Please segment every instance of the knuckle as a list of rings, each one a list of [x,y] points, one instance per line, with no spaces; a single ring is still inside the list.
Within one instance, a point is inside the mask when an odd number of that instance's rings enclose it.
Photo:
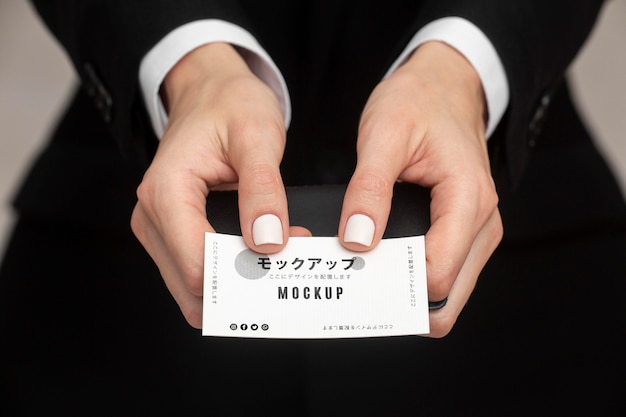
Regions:
[[[201,280],[193,279],[191,279],[186,282],[191,293],[198,296],[202,294],[203,290],[203,285]]]
[[[159,183],[154,177],[149,170],[147,171],[141,183],[137,186],[136,191],[136,195],[138,203],[149,216],[154,205],[152,204],[157,200],[156,196],[158,192],[157,187]]]
[[[131,216],[130,223],[131,230],[136,237],[137,237],[140,242],[143,242],[144,238],[143,226],[143,222],[137,208],[135,208]]]
[[[253,194],[259,196],[268,196],[272,195],[280,188],[281,184],[280,175],[271,167],[267,165],[258,165],[250,170],[248,173],[250,180],[250,187],[249,191]]]
[[[488,208],[491,213],[492,213],[497,210],[497,209],[499,202],[499,197],[495,189],[491,188],[485,193],[484,200],[484,201]]]
[[[194,295],[199,296],[203,293],[203,266],[193,263],[188,265],[181,267],[181,276],[186,288]]]
[[[496,209],[499,203],[499,197],[495,190],[493,188],[489,188],[484,194],[484,201],[488,208],[490,208],[492,212]]]
[[[377,203],[390,197],[390,181],[382,175],[374,172],[369,171],[367,172],[361,173],[354,178],[354,184],[358,193],[357,195],[360,201],[364,203]]]
[[[195,328],[201,328],[202,324],[202,313],[200,309],[193,302],[187,302],[180,305],[179,306],[184,318],[189,324]]]
[[[438,301],[446,298],[449,294],[457,274],[457,270],[453,265],[449,264],[450,265],[439,265],[435,270],[431,269],[430,278],[428,281],[428,290],[429,298],[433,301]]]
[[[267,106],[251,108],[245,113],[245,117],[241,117],[241,111],[234,114],[236,117],[229,119],[228,127],[231,132],[230,138],[236,138],[240,145],[261,146],[274,146],[278,149],[284,146],[286,139],[285,125],[280,111]]]
[[[451,284],[446,281],[439,281],[435,283],[429,283],[428,287],[429,297],[432,301],[438,301],[442,300],[448,296],[450,292],[451,288]]]
[[[502,241],[502,240],[504,236],[504,229],[502,221],[499,218],[495,225],[495,229],[493,232],[493,241],[497,244]]]
[[[480,195],[482,201],[485,207],[491,208],[490,212],[491,211],[495,210],[499,202],[499,198],[493,178],[489,172],[484,172],[480,175],[474,179],[477,189],[477,194]]]
[[[139,185],[136,190],[136,195],[139,202],[144,202],[148,200],[149,196],[151,193],[150,188],[151,188],[145,180],[139,184]]]
[[[442,338],[448,335],[452,330],[457,320],[452,316],[448,314],[442,314],[437,316],[435,320],[431,320],[430,327],[430,331],[429,336],[433,338]]]

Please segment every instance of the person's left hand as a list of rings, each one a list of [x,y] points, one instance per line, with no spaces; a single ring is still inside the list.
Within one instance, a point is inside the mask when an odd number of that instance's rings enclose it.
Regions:
[[[376,246],[382,237],[390,211],[393,187],[397,180],[415,183],[431,189],[431,225],[425,237],[428,291],[431,302],[447,299],[447,306],[430,314],[431,336],[442,337],[450,331],[473,290],[480,272],[500,241],[503,233],[502,224],[497,206],[498,198],[490,171],[485,135],[485,99],[480,80],[471,64],[453,48],[440,42],[428,42],[417,49],[406,63],[378,85],[371,95],[362,115],[357,144],[357,166],[346,191],[339,229],[339,236],[344,247],[357,251],[366,251]]]

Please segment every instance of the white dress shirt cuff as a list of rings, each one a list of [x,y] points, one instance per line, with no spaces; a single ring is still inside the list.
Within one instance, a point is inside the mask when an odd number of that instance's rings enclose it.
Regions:
[[[158,138],[162,137],[168,118],[159,94],[160,86],[167,74],[181,58],[194,49],[211,42],[226,42],[238,47],[240,53],[250,67],[251,71],[272,89],[280,103],[287,128],[291,118],[291,104],[286,84],[279,70],[270,57],[250,33],[238,26],[225,21],[209,19],[191,22],[179,27],[168,34],[151,49],[142,60],[140,65],[139,78],[143,96],[153,128]]]
[[[509,87],[504,68],[496,51],[492,44],[482,31],[472,23],[463,18],[455,17],[446,17],[431,22],[418,31],[401,54],[397,59],[387,73],[386,77],[406,61],[412,52],[420,45],[428,41],[441,41],[451,46],[461,53],[473,66],[477,72],[481,81],[486,98],[488,113],[488,119],[486,129],[486,138],[491,135],[500,121],[508,105],[509,99]]]

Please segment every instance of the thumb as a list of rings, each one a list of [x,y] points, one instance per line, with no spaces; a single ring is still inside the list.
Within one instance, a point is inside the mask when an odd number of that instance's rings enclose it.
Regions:
[[[390,146],[386,137],[378,136],[378,138],[370,137],[364,138],[360,143],[356,168],[346,190],[342,210],[339,229],[339,235],[342,243],[346,248],[356,251],[365,251],[375,247],[383,236],[390,211],[394,185],[406,161],[397,159],[399,154],[394,146]]]
[[[245,242],[250,249],[263,253],[274,253],[283,248],[289,236],[289,224],[286,194],[280,173],[279,166],[282,155],[284,140],[281,133],[268,128],[247,130],[243,140],[230,141],[238,144],[233,146],[230,157],[234,167],[238,174],[239,211],[242,234]]]

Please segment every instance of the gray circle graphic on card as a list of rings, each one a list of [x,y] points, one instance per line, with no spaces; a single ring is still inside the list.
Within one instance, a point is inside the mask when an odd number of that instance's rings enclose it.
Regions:
[[[246,279],[255,280],[262,278],[269,272],[269,268],[264,268],[262,260],[268,257],[247,249],[239,253],[236,257],[234,262],[235,264],[235,268],[239,275]]]
[[[365,266],[365,259],[361,257],[355,256],[357,257],[353,257],[353,263],[351,267],[352,269],[356,270],[360,270],[364,268]]]

